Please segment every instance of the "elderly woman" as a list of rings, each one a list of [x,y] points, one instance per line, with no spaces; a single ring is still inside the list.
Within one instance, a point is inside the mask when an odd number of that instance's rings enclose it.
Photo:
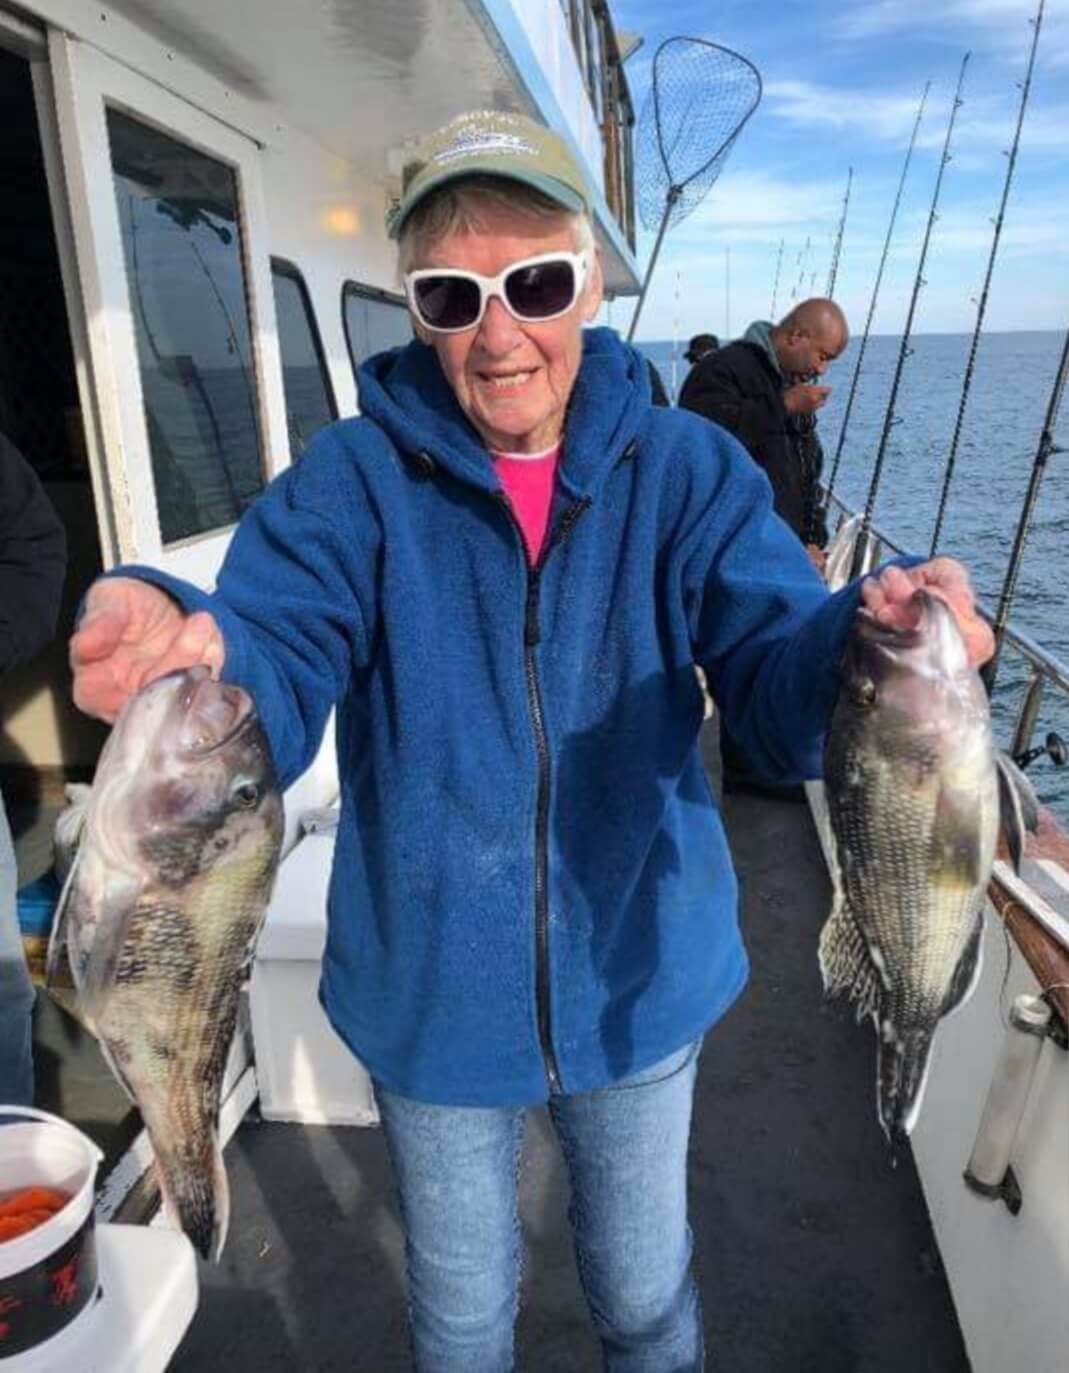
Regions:
[[[242,519],[212,595],[144,567],[96,583],[72,647],[77,702],[111,720],[133,690],[167,670],[202,662],[254,694],[284,783],[307,768],[336,705],[341,807],[320,995],[333,1026],[373,1075],[406,1229],[411,1330],[417,1368],[435,1373],[490,1373],[511,1368],[520,1261],[516,1177],[525,1107],[546,1102],[570,1171],[578,1269],[610,1370],[662,1373],[703,1367],[701,1308],[691,1272],[685,1167],[698,1046],[747,981],[730,856],[696,746],[704,708],[693,665],[700,664],[733,734],[772,777],[818,775],[822,732],[836,696],[838,655],[861,595],[888,622],[907,617],[914,584],[937,584],[954,606],[978,659],[990,649],[962,569],[946,561],[878,577],[829,597],[798,542],[774,514],[767,480],[733,439],[697,415],[653,408],[644,359],[605,329],[584,330],[602,303],[602,280],[583,177],[560,139],[519,116],[470,115],[430,137],[407,172],[393,227],[417,340],[369,361],[359,374],[362,415],[327,428]]]

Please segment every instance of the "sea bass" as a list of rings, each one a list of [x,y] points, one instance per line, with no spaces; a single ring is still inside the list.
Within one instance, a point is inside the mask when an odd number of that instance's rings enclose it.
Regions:
[[[912,629],[890,629],[859,609],[846,651],[842,686],[825,747],[825,787],[836,857],[834,906],[820,937],[819,958],[826,992],[854,1000],[858,1017],[872,1016],[878,1040],[878,1116],[891,1139],[910,1134],[919,1112],[937,1023],[967,999],[979,975],[984,900],[999,831],[1000,793],[1011,855],[1019,863],[1026,828],[1036,829],[1035,795],[1017,768],[993,747],[986,692],[969,659],[952,613],[942,600],[919,589],[912,598],[918,621]]]
[[[217,1134],[222,1078],[237,1018],[240,990],[276,873],[283,828],[283,803],[266,739],[246,692],[212,680],[206,668],[194,668],[156,680],[127,702],[101,753],[74,862],[57,913],[49,953],[49,979],[54,977],[64,948],[83,1015],[96,1034],[113,1071],[139,1108],[152,1143],[165,1209],[204,1257],[219,1257],[226,1234],[229,1208],[227,1181]]]

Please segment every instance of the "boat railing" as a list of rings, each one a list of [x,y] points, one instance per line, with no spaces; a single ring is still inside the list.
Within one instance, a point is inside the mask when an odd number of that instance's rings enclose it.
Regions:
[[[560,0],[582,76],[600,130],[603,149],[605,198],[633,250],[635,246],[635,224],[633,138],[635,116],[619,43],[607,0]]]
[[[1009,649],[1025,662],[1027,676],[1016,717],[1013,738],[1009,751],[1013,757],[1019,757],[1031,747],[1045,687],[1050,684],[1069,698],[1069,666],[1050,653],[1028,635],[1010,625],[1006,628],[1002,650]],[[873,525],[862,564],[863,570],[868,570],[886,559],[909,553]],[[833,492],[829,503],[839,514],[831,518],[835,529],[856,513]],[[989,620],[994,617],[982,604],[979,609]]]

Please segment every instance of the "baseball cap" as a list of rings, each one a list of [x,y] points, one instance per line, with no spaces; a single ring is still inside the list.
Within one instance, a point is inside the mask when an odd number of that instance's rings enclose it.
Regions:
[[[462,114],[416,143],[402,169],[401,199],[386,216],[389,237],[396,239],[411,212],[433,191],[453,181],[478,175],[510,179],[536,188],[568,212],[590,211],[590,193],[584,176],[566,143],[555,132],[523,115],[499,111],[475,111]]]

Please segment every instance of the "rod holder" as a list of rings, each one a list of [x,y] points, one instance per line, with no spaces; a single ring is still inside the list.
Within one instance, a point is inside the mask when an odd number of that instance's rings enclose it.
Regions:
[[[1021,1189],[1010,1165],[1012,1151],[1030,1093],[1044,1040],[1048,1037],[1053,1008],[1040,997],[1022,993],[1014,1002],[1000,1055],[994,1070],[971,1154],[963,1175],[966,1185],[979,1196],[1003,1201],[1015,1217],[1023,1205]]]
[[[1047,734],[1046,739],[1043,745],[1030,748],[1015,755],[1014,760],[1018,767],[1025,769],[1034,761],[1040,757],[1047,755],[1056,767],[1063,767],[1069,759],[1069,749],[1060,735],[1052,731]]]

